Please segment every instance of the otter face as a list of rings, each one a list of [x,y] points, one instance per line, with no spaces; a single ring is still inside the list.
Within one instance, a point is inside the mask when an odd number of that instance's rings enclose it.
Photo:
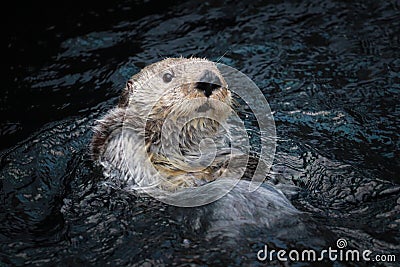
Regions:
[[[205,59],[191,58],[169,58],[153,64],[145,68],[128,82],[124,95],[119,105],[134,109],[141,114],[152,121],[164,118],[173,111],[176,116],[180,117],[197,115],[216,116],[220,119],[224,119],[230,114],[231,96],[227,83],[214,63]]]

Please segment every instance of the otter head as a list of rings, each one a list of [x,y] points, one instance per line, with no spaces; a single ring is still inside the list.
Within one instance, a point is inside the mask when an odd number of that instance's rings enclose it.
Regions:
[[[135,75],[128,81],[120,100],[119,106],[124,108],[133,109],[151,121],[164,120],[168,115],[177,117],[192,116],[195,114],[209,116],[217,116],[221,119],[225,118],[230,114],[230,109],[226,109],[231,105],[231,94],[227,88],[227,84],[220,72],[214,63],[205,59],[195,58],[168,58],[148,66]]]

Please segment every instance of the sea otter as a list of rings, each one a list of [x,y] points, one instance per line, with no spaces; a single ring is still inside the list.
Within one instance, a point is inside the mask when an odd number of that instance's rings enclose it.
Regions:
[[[205,59],[195,58],[168,58],[146,67],[128,81],[120,99],[118,106],[112,110],[102,119],[98,121],[92,141],[91,148],[93,157],[101,163],[105,169],[106,175],[119,185],[137,188],[159,187],[168,190],[176,190],[180,188],[198,186],[221,177],[229,162],[227,132],[223,125],[231,112],[232,98],[226,82],[214,63]]]
[[[168,58],[146,67],[128,81],[122,93],[118,106],[107,113],[96,125],[91,145],[92,157],[103,166],[107,181],[118,187],[139,192],[143,190],[167,203],[180,206],[200,206],[214,201],[231,191],[237,183],[240,188],[232,191],[231,195],[239,194],[243,198],[249,186],[248,181],[240,181],[246,166],[247,160],[246,153],[231,148],[239,142],[230,133],[227,121],[232,113],[232,98],[228,84],[215,64],[209,60],[198,58]],[[276,202],[276,207],[285,206],[290,213],[296,210],[280,191],[274,188],[264,186],[252,194],[258,204],[252,203],[253,206]],[[237,204],[226,203],[230,206],[241,207]]]

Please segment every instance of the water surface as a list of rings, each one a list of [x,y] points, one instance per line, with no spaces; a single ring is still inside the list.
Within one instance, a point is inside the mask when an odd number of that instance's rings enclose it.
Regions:
[[[236,3],[220,1],[171,3],[161,6],[150,1],[146,3],[119,1],[113,7],[89,6],[70,8],[71,15],[63,14],[60,8],[50,6],[42,11],[50,17],[25,27],[12,24],[9,36],[9,53],[16,57],[10,61],[6,86],[1,93],[1,160],[0,259],[3,265],[113,265],[154,264],[263,265],[256,258],[256,253],[265,244],[275,248],[319,248],[334,245],[337,238],[346,238],[350,248],[371,250],[375,253],[394,254],[399,258],[400,179],[399,175],[400,23],[400,6],[398,1],[319,1],[243,1]],[[93,165],[87,150],[94,121],[115,105],[127,79],[145,66],[166,57],[179,55],[205,57],[228,65],[245,73],[259,86],[274,112],[278,141],[274,165],[268,179],[275,184],[288,187],[297,186],[299,191],[290,197],[293,204],[307,215],[301,220],[307,224],[309,236],[296,231],[285,234],[285,226],[277,226],[273,233],[259,228],[250,228],[240,237],[207,239],[185,222],[188,212],[142,197],[98,185],[103,177],[100,169]],[[240,107],[239,112],[244,119],[257,150],[257,123],[247,107]],[[23,9],[17,18],[29,17],[29,12]],[[353,263],[340,262],[335,265],[358,265]]]

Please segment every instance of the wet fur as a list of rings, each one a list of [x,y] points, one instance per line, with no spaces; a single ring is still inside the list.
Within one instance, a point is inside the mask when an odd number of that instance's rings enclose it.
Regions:
[[[217,179],[220,174],[225,163],[228,159],[225,152],[219,154],[211,166],[199,172],[192,171],[188,172],[184,171],[179,167],[185,165],[183,157],[178,155],[171,156],[163,155],[161,147],[161,131],[167,117],[169,116],[178,121],[185,121],[192,114],[197,113],[196,108],[190,101],[187,105],[185,101],[195,98],[199,106],[207,100],[202,93],[192,87],[194,83],[184,76],[186,72],[197,71],[198,67],[205,64],[215,72],[219,73],[213,63],[204,59],[193,58],[189,59],[180,58],[175,60],[171,58],[148,66],[129,80],[121,95],[118,106],[107,113],[95,126],[91,146],[92,157],[103,165],[107,177],[119,186],[136,188],[141,187],[159,187],[172,190],[199,185]],[[178,141],[186,158],[199,158],[198,145],[203,138],[211,138],[222,148],[226,145],[220,124],[211,119],[200,118],[192,120],[183,127],[179,137],[182,141]],[[211,112],[223,120],[229,116],[228,108],[232,104],[229,92],[224,86],[209,98],[225,102],[227,106],[214,105]],[[158,72],[173,71],[178,72],[182,66],[187,68],[183,72],[181,80],[176,87],[162,89],[157,88],[165,86],[161,82],[153,84],[153,80],[159,79]],[[159,177],[154,169],[161,173],[168,181]],[[181,61],[188,65],[182,65]]]
[[[132,100],[132,92],[138,89],[145,78],[152,78],[151,73],[160,69],[157,64],[166,67],[181,60],[191,60],[195,63],[205,63],[205,59],[168,59],[147,67],[129,80],[121,96],[118,106],[107,113],[96,125],[91,145],[92,157],[102,164],[107,181],[114,186],[139,192],[141,188],[152,188],[162,196],[166,189],[177,198],[182,199],[208,198],[211,191],[224,190],[239,178],[237,173],[229,173],[226,178],[219,178],[224,171],[225,163],[231,159],[225,147],[225,133],[211,120],[197,120],[185,125],[181,134],[185,141],[182,145],[188,156],[197,157],[196,148],[191,156],[191,150],[205,137],[211,138],[220,146],[215,159],[209,167],[201,171],[188,173],[177,167],[181,164],[179,156],[174,157],[175,165],[170,162],[161,152],[160,145],[160,134],[163,121],[175,105],[179,105],[183,99],[174,99],[184,97],[180,92],[170,92],[160,101],[161,105],[155,105],[153,110],[147,110],[150,115],[145,121],[146,115],[146,105],[151,105],[147,98],[156,93],[151,87],[149,91],[139,92]],[[207,231],[209,237],[221,235],[238,235],[246,224],[254,227],[269,228],[286,218],[300,214],[280,190],[265,184],[253,193],[248,190],[250,182],[241,179],[236,186],[226,195],[217,201],[210,204],[190,210],[185,209],[183,220],[193,227],[194,231]],[[195,112],[195,107],[183,105],[178,109],[176,119],[185,118],[186,113]],[[226,97],[225,101],[229,105],[233,105],[229,94],[225,92],[218,97]],[[191,88],[180,88],[181,91],[189,90],[185,97],[196,97],[197,92],[189,92]],[[167,186],[156,172],[160,172],[170,180]],[[210,222],[207,229],[200,229],[205,225],[199,221],[205,219]],[[208,183],[206,187],[201,186],[204,182]],[[130,151],[129,156],[123,153]],[[222,113],[222,117],[230,115]]]

